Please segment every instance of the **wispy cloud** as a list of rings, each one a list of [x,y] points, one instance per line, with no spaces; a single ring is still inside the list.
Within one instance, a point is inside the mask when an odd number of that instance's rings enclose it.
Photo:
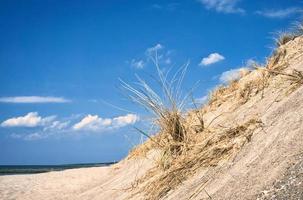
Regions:
[[[58,131],[65,130],[69,126],[71,122],[69,121],[61,121],[58,120],[54,121],[50,124],[44,127],[43,130],[44,131]]]
[[[237,3],[241,0],[198,0],[201,4],[205,6],[205,8],[211,10],[215,10],[216,12],[223,13],[233,13],[244,14],[245,12],[245,10],[237,6]]]
[[[26,140],[32,141],[33,140],[38,140],[44,138],[45,138],[49,135],[37,132],[34,133],[28,134],[27,135],[23,135],[23,139]]]
[[[77,123],[73,126],[73,130],[80,131],[78,130],[95,131],[100,131],[108,129],[114,129],[119,128],[136,123],[139,119],[140,118],[136,115],[132,114],[127,114],[127,115],[115,117],[116,118],[102,118],[97,115],[88,115],[84,117],[81,121]]]
[[[57,117],[55,116],[42,117],[36,112],[30,112],[24,116],[14,117],[6,120],[1,123],[1,126],[4,127],[31,127],[44,126],[49,124]]]
[[[166,4],[152,4],[151,7],[152,9],[161,10],[173,11],[177,9],[177,7],[181,4],[179,3],[170,3]]]
[[[216,63],[225,59],[226,58],[218,53],[211,53],[211,54],[204,58],[202,58],[201,62],[198,64],[201,66],[206,66]]]
[[[146,54],[149,55],[153,54],[164,48],[165,47],[161,44],[160,43],[156,44],[156,45],[146,49]]]
[[[240,79],[243,75],[247,73],[249,70],[248,68],[242,67],[244,68],[233,69],[226,71],[221,74],[219,78],[220,82],[225,84],[230,82],[236,80]]]
[[[142,59],[132,59],[130,63],[131,66],[137,69],[142,69],[152,62],[151,61],[151,60],[155,61],[156,56],[159,64],[166,65],[170,65],[172,62],[171,56],[173,51],[171,50],[166,50],[163,44],[158,43],[146,49],[144,54],[144,58]]]
[[[289,17],[296,14],[303,13],[303,9],[302,8],[294,7],[289,7],[291,8],[279,9],[273,10],[275,9],[261,10],[255,12],[255,13],[262,16],[270,18],[275,18],[280,19]]]
[[[3,103],[67,103],[72,101],[61,97],[43,96],[42,96],[17,96],[13,97],[0,97],[0,102]]]
[[[41,139],[46,137],[46,135],[44,134],[42,134],[38,132],[33,132],[35,133],[25,134],[20,134],[14,133],[10,134],[10,137],[16,139],[20,139],[29,141]]]
[[[172,63],[171,57],[173,50],[166,50],[164,45],[163,45],[159,43],[151,47],[146,49],[145,53],[147,56],[147,60],[151,59],[151,58],[155,59],[157,57],[159,64],[164,64],[168,65]]]
[[[131,61],[131,66],[138,69],[143,69],[145,65],[145,62],[143,60],[139,60],[133,59]]]

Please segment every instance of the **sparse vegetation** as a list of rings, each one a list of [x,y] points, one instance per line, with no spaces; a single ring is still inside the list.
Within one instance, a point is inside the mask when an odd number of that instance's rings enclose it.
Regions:
[[[162,95],[157,94],[144,80],[138,78],[140,89],[137,89],[124,82],[121,83],[125,89],[130,92],[130,98],[150,111],[155,117],[154,123],[159,127],[159,133],[151,138],[143,145],[134,150],[135,154],[142,151],[146,153],[154,148],[158,148],[161,152],[156,166],[150,170],[138,181],[141,184],[137,191],[145,193],[145,199],[156,200],[160,199],[166,195],[169,191],[174,189],[189,177],[193,175],[202,168],[209,169],[224,163],[234,157],[245,144],[250,141],[253,134],[256,130],[262,127],[262,121],[256,116],[246,117],[246,121],[234,122],[227,124],[221,125],[217,123],[212,124],[212,120],[205,125],[203,118],[203,114],[219,109],[221,105],[225,104],[234,105],[228,110],[232,112],[240,106],[250,101],[254,96],[259,95],[263,98],[265,89],[270,88],[275,88],[277,83],[283,83],[287,86],[280,91],[291,92],[303,84],[303,73],[295,69],[289,69],[289,64],[286,58],[287,52],[283,45],[303,34],[303,26],[301,22],[297,27],[298,32],[290,33],[284,33],[276,40],[277,48],[274,53],[268,60],[265,66],[254,64],[255,70],[247,73],[243,74],[241,79],[233,81],[226,86],[221,86],[215,89],[210,95],[208,103],[201,108],[197,108],[192,111],[188,111],[185,116],[183,108],[189,95],[180,96],[181,84],[185,74],[187,66],[179,70],[172,80],[168,81],[167,76],[162,73],[157,63],[156,64]],[[221,112],[218,116],[213,119],[220,117],[225,114]],[[286,85],[284,79],[288,80]]]
[[[159,132],[157,136],[155,136],[152,142],[160,148],[162,152],[162,155],[159,164],[160,167],[164,169],[168,169],[172,160],[183,152],[188,139],[187,131],[184,126],[184,122],[183,109],[190,95],[190,92],[186,95],[182,96],[181,92],[181,87],[187,68],[188,64],[180,68],[172,78],[171,80],[168,80],[168,74],[164,74],[161,70],[157,61],[157,58],[153,58],[154,62],[156,66],[158,78],[157,82],[159,83],[161,94],[159,94],[142,79],[138,76],[138,84],[139,88],[135,88],[122,80],[122,87],[128,91],[129,96],[132,101],[139,104],[152,113],[154,117],[154,124],[159,128]],[[149,133],[139,130],[140,132],[149,137]]]
[[[292,40],[296,37],[294,34],[285,32],[280,32],[282,33],[279,33],[277,38],[275,38],[275,43],[277,47],[279,47],[287,43]]]
[[[295,38],[303,35],[303,21],[299,22],[294,23],[294,27],[290,31],[286,32],[286,31],[278,33],[276,38],[274,38],[276,46],[279,47],[289,42],[290,41],[294,40]]]
[[[166,170],[159,170],[159,168],[155,168],[143,177],[144,181],[148,181],[143,189],[146,193],[146,199],[159,199],[167,194],[167,192],[176,187],[190,176],[196,173],[198,169],[205,167],[212,167],[216,166],[221,162],[223,162],[234,156],[245,143],[249,142],[254,130],[259,127],[263,123],[259,120],[254,118],[242,124],[227,128],[220,128],[218,127],[211,130],[204,130],[203,132],[204,138],[199,135],[191,135],[191,140],[187,145],[186,152],[173,161],[170,168]]]
[[[180,93],[180,87],[185,74],[186,67],[180,69],[171,82],[166,77],[160,70],[159,66],[156,64],[162,95],[157,94],[144,80],[138,78],[140,89],[137,89],[122,81],[123,88],[130,92],[130,96],[131,100],[139,104],[150,111],[156,117],[154,122],[159,128],[159,133],[151,138],[143,145],[134,150],[132,154],[138,155],[141,151],[145,153],[153,147],[161,150],[157,166],[147,173],[142,179],[138,181],[145,185],[142,189],[146,194],[146,199],[158,199],[166,195],[168,191],[174,188],[196,172],[200,167],[211,167],[215,166],[220,162],[227,160],[234,155],[245,143],[249,141],[254,131],[261,123],[258,119],[254,118],[242,124],[237,124],[233,127],[208,127],[204,127],[204,123],[202,113],[193,111],[192,117],[195,119],[186,119],[183,113],[183,109],[185,105],[186,99],[189,95],[185,95],[182,99]],[[209,104],[210,106],[220,98],[223,104],[223,97],[231,92],[230,90],[236,91],[240,88],[238,81],[234,81],[229,87],[221,87],[214,93]],[[191,120],[198,122],[199,128],[191,129],[190,124],[195,123]],[[173,87],[177,81],[177,88]],[[227,95],[226,99],[231,98]],[[144,135],[148,135],[144,131]]]

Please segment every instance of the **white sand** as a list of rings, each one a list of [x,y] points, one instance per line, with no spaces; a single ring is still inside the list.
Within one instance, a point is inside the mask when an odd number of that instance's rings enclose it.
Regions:
[[[68,199],[117,199],[123,199],[127,198],[127,192],[123,192],[132,188],[132,183],[145,172],[150,167],[154,165],[146,158],[145,159],[125,160],[109,167],[98,167],[74,169],[30,175],[14,175],[0,176],[0,199],[3,200],[9,199],[32,200]]]

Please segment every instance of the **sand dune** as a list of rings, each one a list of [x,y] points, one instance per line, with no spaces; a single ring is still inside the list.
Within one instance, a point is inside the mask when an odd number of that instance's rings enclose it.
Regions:
[[[211,124],[210,128],[229,126],[242,123],[256,116],[263,124],[252,130],[250,135],[232,137],[222,145],[231,145],[231,152],[213,165],[197,168],[192,175],[188,175],[183,181],[164,195],[161,199],[289,199],[303,199],[303,179],[302,175],[303,151],[303,88],[301,82],[296,84],[284,74],[291,74],[295,70],[303,72],[303,37],[299,37],[281,46],[278,50],[279,57],[270,59],[265,69],[256,70],[244,75],[235,85],[227,88],[213,101],[205,107],[195,112],[203,112],[205,124]],[[157,176],[145,176],[155,165],[159,155],[157,149],[147,150],[147,155],[132,155],[119,163],[109,167],[100,167],[76,169],[32,175],[13,175],[0,177],[0,199],[42,199],[46,200],[53,199],[146,199],[148,191],[142,192],[144,185],[153,183],[153,180],[159,180]],[[188,118],[188,125],[194,125],[198,120],[189,113]],[[267,84],[261,85],[263,78],[266,77],[270,80]],[[244,98],[242,93],[247,91],[249,84],[251,88]],[[270,70],[268,77],[264,75],[264,70]],[[283,70],[279,66],[284,66]]]

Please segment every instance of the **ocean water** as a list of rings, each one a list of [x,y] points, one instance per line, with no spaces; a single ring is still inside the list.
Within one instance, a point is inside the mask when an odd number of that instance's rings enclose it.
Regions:
[[[116,162],[109,162],[105,163],[94,163],[76,164],[56,165],[0,165],[0,175],[5,175],[24,174],[28,174],[43,173],[53,171],[59,171],[67,169],[84,168],[89,167],[108,166],[113,164]]]

